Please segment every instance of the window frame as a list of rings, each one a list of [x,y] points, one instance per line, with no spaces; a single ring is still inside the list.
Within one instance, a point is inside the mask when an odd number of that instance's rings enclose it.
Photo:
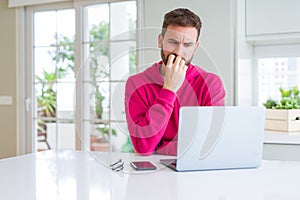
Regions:
[[[73,3],[65,2],[63,3],[58,3],[51,5],[44,5],[30,6],[25,8],[25,20],[26,26],[25,33],[26,37],[25,44],[25,49],[26,65],[25,67],[26,71],[25,84],[26,92],[25,90],[26,96],[26,108],[27,106],[25,121],[26,119],[26,133],[27,139],[26,141],[27,151],[31,152],[35,152],[37,148],[36,143],[37,139],[37,135],[35,129],[35,123],[33,117],[35,113],[35,107],[36,101],[35,103],[34,86],[33,82],[34,78],[34,69],[32,68],[34,60],[34,54],[32,46],[34,39],[33,21],[34,16],[34,12],[68,9],[73,9]]]

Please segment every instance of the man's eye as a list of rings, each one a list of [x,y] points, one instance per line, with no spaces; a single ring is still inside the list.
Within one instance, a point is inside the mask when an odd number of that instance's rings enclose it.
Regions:
[[[178,42],[174,41],[168,41],[172,44],[178,44]]]
[[[192,47],[193,44],[189,43],[185,43],[184,46],[187,47]]]

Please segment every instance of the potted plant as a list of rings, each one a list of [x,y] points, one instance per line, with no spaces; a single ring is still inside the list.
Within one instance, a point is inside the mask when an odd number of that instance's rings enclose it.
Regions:
[[[103,109],[103,101],[105,98],[101,93],[99,90],[99,89],[98,85],[96,88],[95,95],[95,110],[97,119],[102,119]]]
[[[134,153],[135,151],[129,136],[127,136],[126,142],[122,145],[121,150],[122,152],[127,153]]]
[[[100,124],[99,127],[96,128],[97,134],[91,135],[90,138],[90,149],[93,151],[109,151],[110,142],[109,130],[110,132],[109,125],[107,124]],[[111,129],[111,135],[115,136],[117,135],[117,131],[115,129]]]
[[[286,90],[282,88],[278,88],[281,94],[281,99],[278,101],[272,99],[268,99],[263,105],[267,108],[266,115],[266,119],[265,128],[266,130],[285,131],[289,132],[290,131],[300,131],[300,95],[299,97],[300,92],[297,86],[295,86],[290,89]]]
[[[42,74],[42,76],[36,76],[37,83],[41,86],[41,90],[37,91],[37,118],[38,116],[37,123],[37,130],[38,142],[42,142],[46,143],[48,149],[50,149],[51,148],[47,140],[47,122],[53,122],[54,120],[52,118],[56,117],[56,93],[53,88],[54,83],[56,79],[56,74],[53,72],[48,73],[48,72],[44,70]],[[47,119],[45,118],[50,118],[50,119],[45,120]]]
[[[46,72],[44,69],[42,77],[36,76],[37,82],[41,85],[41,89],[37,95],[37,106],[38,116],[41,117],[55,117],[56,115],[56,93],[53,89],[53,86],[56,79],[56,75],[55,72]]]

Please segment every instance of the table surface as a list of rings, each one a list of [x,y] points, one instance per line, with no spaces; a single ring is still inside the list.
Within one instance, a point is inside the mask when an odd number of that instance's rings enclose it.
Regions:
[[[300,162],[274,161],[263,161],[261,166],[256,169],[224,170],[220,170],[185,172],[176,172],[159,164],[159,159],[166,156],[155,155],[145,157],[132,154],[105,152],[69,151],[56,151],[53,150],[0,160],[0,199],[7,199],[11,200],[20,199],[39,199],[48,200],[61,199],[68,200],[77,199],[81,200],[104,199],[126,199],[131,200],[140,199],[144,200],[149,199],[153,200],[160,199],[173,199],[238,200],[244,199],[259,200],[281,200],[285,199],[292,200],[300,200]],[[135,160],[151,160],[157,167],[157,171],[139,172],[132,169],[129,162]],[[109,165],[121,158],[124,162],[124,170],[119,172],[115,172],[110,169]]]

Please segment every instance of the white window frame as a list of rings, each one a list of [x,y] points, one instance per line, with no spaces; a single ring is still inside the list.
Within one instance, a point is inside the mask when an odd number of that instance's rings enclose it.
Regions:
[[[35,98],[33,88],[33,69],[29,66],[33,66],[33,53],[32,49],[33,39],[33,16],[34,12],[39,11],[55,10],[66,9],[73,9],[73,3],[57,3],[50,6],[49,5],[45,5],[31,6],[26,8],[26,20],[27,18],[26,25],[26,41],[25,45],[26,51],[26,78],[25,82],[26,88],[26,101],[28,109],[26,115],[26,128],[27,134],[26,132],[27,138],[27,151],[32,152],[36,152],[36,144],[37,136],[34,129],[35,125],[33,124],[35,123],[32,119],[32,117],[35,112],[34,106],[36,102],[35,103]]]

